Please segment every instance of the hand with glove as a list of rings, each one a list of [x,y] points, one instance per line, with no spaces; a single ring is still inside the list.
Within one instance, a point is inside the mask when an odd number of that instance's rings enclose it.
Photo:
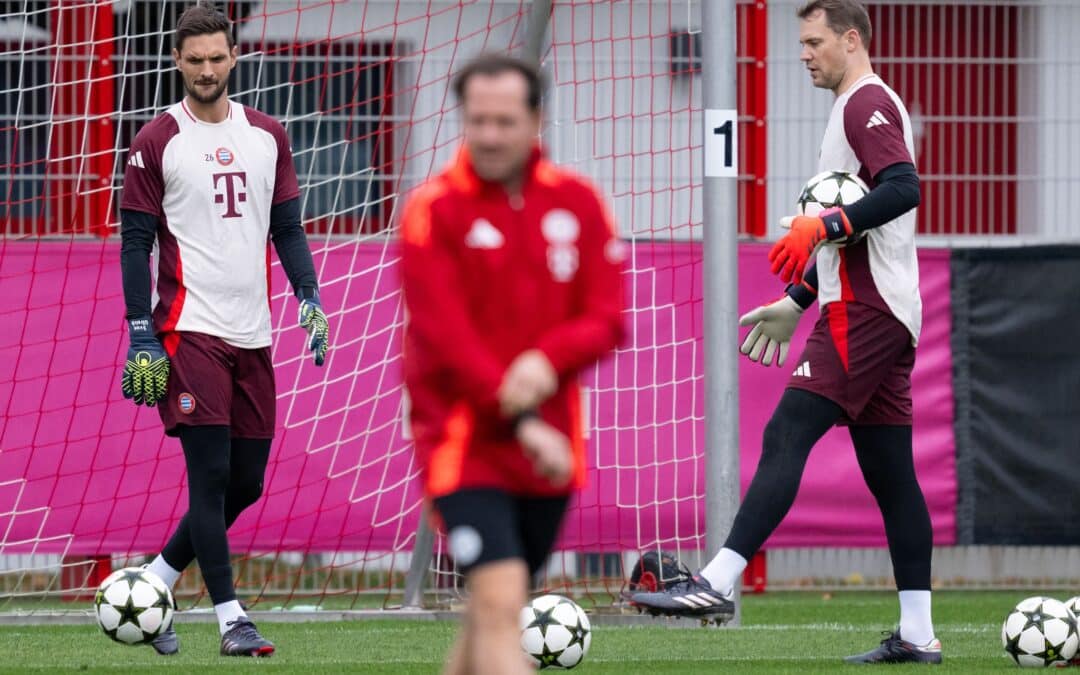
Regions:
[[[313,353],[315,365],[321,367],[325,360],[329,344],[329,328],[327,319],[323,311],[317,291],[309,297],[301,299],[299,311],[299,325],[307,332],[310,337],[308,348]]]
[[[152,330],[151,320],[148,316],[128,320],[130,342],[122,376],[122,391],[124,398],[133,399],[135,404],[153,406],[165,398],[170,368],[170,361],[164,349]]]
[[[754,326],[740,347],[740,352],[755,362],[759,361],[766,366],[771,365],[774,355],[779,352],[776,365],[781,367],[786,360],[791,339],[804,310],[786,293],[780,300],[759,307],[742,316],[739,321],[740,326]]]
[[[773,246],[768,255],[772,273],[777,274],[784,283],[800,283],[806,266],[820,243],[827,241],[838,243],[854,233],[853,227],[841,208],[835,207],[823,211],[816,216],[798,216],[781,218],[780,225],[791,230]]]

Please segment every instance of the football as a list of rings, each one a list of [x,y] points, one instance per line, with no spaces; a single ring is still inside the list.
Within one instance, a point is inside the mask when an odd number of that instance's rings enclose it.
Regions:
[[[1080,636],[1080,596],[1075,596],[1063,602],[1072,613],[1077,622],[1077,628],[1078,636]],[[1071,665],[1080,665],[1080,648],[1079,646],[1077,652],[1071,660]]]
[[[174,603],[170,589],[158,576],[143,568],[129,567],[115,571],[102,582],[95,595],[94,606],[96,619],[103,632],[112,639],[123,644],[132,645],[143,644],[151,641],[171,626],[174,613]]]
[[[1023,667],[1065,666],[1076,655],[1080,638],[1077,633],[1076,619],[1065,604],[1055,599],[1037,596],[1022,600],[1009,614],[1003,623],[1001,637],[1004,649],[1017,664]]]
[[[540,668],[569,669],[579,665],[588,652],[591,641],[591,631],[589,619],[583,610],[573,601],[562,596],[548,594],[536,598],[523,608],[520,615],[521,637],[521,646],[534,665]]]
[[[1063,602],[1066,606],[1080,622],[1080,596],[1075,596]],[[1080,623],[1078,623],[1078,630],[1080,630]]]
[[[796,203],[798,214],[814,216],[829,208],[850,205],[868,193],[869,189],[857,175],[843,171],[825,171],[809,179],[802,189]],[[860,240],[864,233],[859,233],[854,237],[836,243],[842,246]]]

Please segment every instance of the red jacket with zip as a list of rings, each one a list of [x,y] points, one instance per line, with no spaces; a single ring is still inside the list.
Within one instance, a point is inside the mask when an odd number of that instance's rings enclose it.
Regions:
[[[549,162],[537,147],[530,157],[520,195],[509,196],[502,186],[479,179],[464,148],[444,171],[415,190],[402,213],[402,283],[408,313],[405,334],[404,373],[410,401],[411,426],[426,496],[435,497],[466,488],[490,487],[521,495],[560,495],[584,484],[586,462],[581,399],[575,376],[615,347],[623,335],[621,275],[625,248],[597,191],[586,180]],[[538,410],[542,418],[569,436],[575,459],[574,481],[560,489],[537,476],[498,409],[497,392],[507,367],[523,350],[541,349],[561,377],[558,391]]]

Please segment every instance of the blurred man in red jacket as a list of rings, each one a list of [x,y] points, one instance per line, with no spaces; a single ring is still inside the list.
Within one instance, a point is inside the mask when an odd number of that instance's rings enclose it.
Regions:
[[[478,58],[459,71],[453,86],[462,105],[464,145],[449,168],[414,191],[401,219],[404,294],[409,314],[405,338],[405,378],[411,400],[411,422],[426,497],[431,500],[447,533],[450,553],[465,576],[470,595],[463,629],[446,665],[448,673],[529,673],[519,646],[518,616],[527,599],[530,576],[539,570],[551,551],[572,490],[583,486],[586,463],[577,373],[614,348],[623,334],[621,272],[625,249],[596,190],[582,178],[552,165],[540,150],[542,80],[537,70],[524,61],[492,54]]]

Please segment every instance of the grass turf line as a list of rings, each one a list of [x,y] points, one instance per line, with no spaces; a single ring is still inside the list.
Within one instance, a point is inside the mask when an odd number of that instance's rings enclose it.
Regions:
[[[339,672],[367,672],[399,675],[437,672],[457,628],[453,623],[381,620],[336,623],[265,623],[262,630],[280,649],[272,658],[259,660],[221,657],[217,654],[219,638],[214,624],[179,624],[182,653],[168,658],[157,656],[149,647],[127,647],[110,642],[95,626],[0,626],[0,672],[143,672],[147,667],[176,672],[237,672],[251,668],[278,673],[317,675]],[[695,673],[724,672],[787,673],[836,672],[843,656],[874,647],[882,631],[892,628],[897,617],[896,594],[855,592],[824,594],[817,592],[786,592],[744,597],[744,628],[733,630],[699,629],[666,629],[660,622],[653,626],[595,627],[591,651],[577,673]],[[1015,669],[1000,648],[1000,623],[1010,608],[1024,596],[1040,594],[1065,597],[1068,593],[1025,592],[941,592],[934,595],[934,615],[938,636],[944,644],[945,665],[933,672],[975,672]]]

